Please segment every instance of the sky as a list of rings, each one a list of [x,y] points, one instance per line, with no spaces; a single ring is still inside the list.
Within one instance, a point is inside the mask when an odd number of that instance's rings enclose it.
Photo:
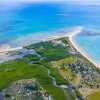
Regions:
[[[99,4],[100,6],[100,0],[0,0],[0,4],[13,4],[22,3],[26,3],[35,2],[33,3],[38,2],[42,2],[46,1],[44,2],[53,1],[57,1],[60,2],[58,1],[62,2],[64,1],[65,2],[73,3],[80,4],[91,4],[98,5]]]

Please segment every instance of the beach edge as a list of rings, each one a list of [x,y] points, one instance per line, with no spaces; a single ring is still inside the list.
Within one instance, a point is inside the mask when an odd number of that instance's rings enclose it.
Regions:
[[[88,54],[87,53],[81,46],[80,48],[80,45],[76,42],[75,37],[77,35],[81,33],[83,29],[84,28],[81,27],[77,28],[77,30],[71,34],[70,33],[68,37],[69,41],[74,48],[84,57],[94,65],[95,67],[100,68],[100,63],[96,63],[98,62],[94,59]]]

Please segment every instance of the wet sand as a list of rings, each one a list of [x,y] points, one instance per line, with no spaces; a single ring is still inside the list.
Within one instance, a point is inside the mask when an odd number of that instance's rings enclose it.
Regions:
[[[71,33],[69,36],[69,40],[76,50],[81,53],[84,57],[92,63],[97,67],[100,68],[100,63],[97,63],[96,60],[91,57],[85,50],[81,48],[79,44],[75,41],[75,36],[81,32],[82,30],[82,28],[78,28],[76,31],[76,32]]]

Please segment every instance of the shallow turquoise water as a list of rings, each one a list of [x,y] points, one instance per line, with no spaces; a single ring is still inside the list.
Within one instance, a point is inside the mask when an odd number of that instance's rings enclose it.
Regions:
[[[35,35],[40,34],[47,35],[47,32],[52,34],[53,36],[53,32],[58,31],[61,29],[67,29],[71,27],[84,26],[88,27],[92,27],[96,26],[98,27],[100,23],[100,20],[98,20],[100,17],[100,12],[99,14],[100,8],[100,7],[92,6],[94,7],[88,6],[83,6],[67,4],[47,3],[43,3],[39,4],[31,4],[16,6],[15,7],[9,6],[11,7],[4,6],[0,6],[0,44],[8,43],[11,44],[11,41],[24,36],[29,35],[31,34],[35,36]],[[17,45],[20,43],[16,44]],[[15,45],[14,43],[13,46]]]
[[[97,35],[93,34],[95,35],[77,35],[75,38],[77,42],[92,58],[93,56],[93,60],[94,58],[99,64],[100,62],[100,35],[99,34]],[[82,33],[81,32],[81,34],[82,34]]]
[[[100,28],[100,6],[88,6],[82,5],[84,6],[78,5],[69,4],[45,3],[38,4],[40,3],[36,4],[31,4],[15,6],[16,7],[8,6],[0,6],[0,46],[4,44],[8,44],[12,46],[13,47],[20,46],[31,43],[32,42],[35,40],[40,39],[49,35],[54,35],[55,31],[56,32],[56,36],[59,32],[60,31],[65,31],[70,28],[80,26],[84,27],[85,29],[96,30]],[[92,56],[97,60],[100,61],[100,45],[99,47],[100,40],[100,36],[89,36],[85,35],[87,36],[80,36],[76,39],[79,44]]]

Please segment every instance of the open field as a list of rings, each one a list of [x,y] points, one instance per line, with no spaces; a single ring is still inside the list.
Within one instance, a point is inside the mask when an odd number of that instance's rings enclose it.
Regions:
[[[100,91],[96,91],[98,92],[95,92],[87,96],[87,99],[90,100],[99,100],[100,96]]]
[[[77,75],[74,71],[72,74],[72,70],[68,68],[67,69],[68,64],[74,63],[75,58],[73,57],[67,57],[67,58],[57,61],[52,62],[53,66],[57,68],[59,71],[59,72],[65,79],[70,81],[74,84],[78,84],[80,80],[79,81],[79,76],[77,76]]]
[[[37,52],[34,54],[30,54],[30,53],[24,56],[23,57],[22,59],[18,59],[13,61],[10,61],[0,64],[0,88],[1,90],[7,87],[13,82],[19,80],[26,79],[30,79],[34,78],[40,84],[42,88],[50,93],[54,100],[75,100],[76,98],[80,98],[83,100],[82,97],[82,96],[79,91],[82,87],[82,89],[85,87],[92,89],[96,88],[95,89],[100,87],[99,85],[100,81],[99,79],[100,77],[100,70],[98,69],[92,64],[82,56],[72,47],[68,41],[68,38],[64,38],[60,39],[57,39],[44,42],[42,42],[30,45],[30,46],[25,47],[23,48],[28,50],[26,51],[30,51],[34,50]],[[61,88],[60,85],[63,85],[67,87],[68,88]],[[53,78],[55,78],[56,86],[53,83]],[[48,70],[50,70],[50,75],[48,74]],[[74,92],[74,93],[72,92],[73,90]],[[59,93],[59,97],[58,95]]]
[[[46,68],[41,65],[32,65],[26,64],[28,63],[24,60],[20,60],[22,61],[14,61],[9,63],[1,64],[0,67],[2,70],[0,73],[0,89],[7,87],[10,83],[17,80],[24,79],[36,78],[36,80],[40,83],[42,87],[48,91],[49,91],[50,95],[51,93],[54,99],[55,97],[55,100],[61,100],[63,97],[63,100],[67,99],[66,98],[65,93],[64,95],[64,90],[60,88],[56,87],[55,88],[52,84],[52,82],[49,76],[48,75]],[[61,80],[59,76],[57,77],[60,79],[57,79],[61,81],[62,79]],[[59,98],[58,96],[59,93]],[[70,95],[69,96],[70,98]]]

